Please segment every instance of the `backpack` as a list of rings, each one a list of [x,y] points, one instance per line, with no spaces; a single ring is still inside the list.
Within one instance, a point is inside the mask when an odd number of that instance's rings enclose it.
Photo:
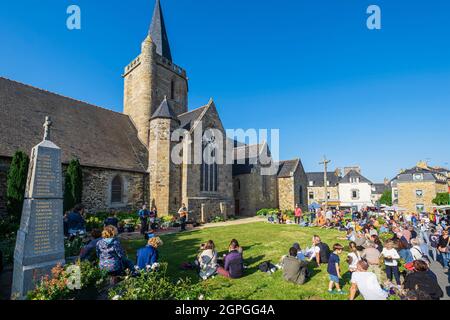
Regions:
[[[320,249],[319,255],[320,257],[320,262],[323,263],[328,263],[329,257],[331,253],[329,246],[325,243],[319,243],[318,246]]]
[[[271,269],[271,265],[270,261],[264,261],[266,262],[262,262],[258,267],[258,269],[262,272],[267,272]]]

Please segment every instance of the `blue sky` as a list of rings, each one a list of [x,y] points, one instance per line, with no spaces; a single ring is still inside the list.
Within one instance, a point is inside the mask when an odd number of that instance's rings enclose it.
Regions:
[[[320,171],[319,162],[324,153],[332,160],[331,167],[359,164],[368,178],[376,182],[395,175],[401,168],[411,167],[419,160],[429,160],[432,165],[447,165],[450,161],[450,36],[450,2],[446,0],[415,1],[393,0],[243,0],[239,1],[183,0],[161,0],[165,16],[174,62],[187,69],[190,80],[190,109],[203,105],[213,96],[226,128],[279,128],[281,137],[281,159],[300,157],[307,171]],[[0,75],[9,78],[118,111],[122,111],[123,83],[121,77],[122,70],[139,52],[140,44],[147,32],[155,0],[104,1],[76,0],[28,1],[2,1],[0,5]],[[382,12],[382,30],[372,32],[366,28],[366,9],[371,4],[380,5]],[[80,5],[82,15],[82,30],[70,32],[66,27],[66,8],[72,4]]]

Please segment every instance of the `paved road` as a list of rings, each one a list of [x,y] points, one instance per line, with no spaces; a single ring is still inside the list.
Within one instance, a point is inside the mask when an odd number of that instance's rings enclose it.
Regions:
[[[450,278],[448,274],[444,273],[442,266],[439,262],[432,261],[430,268],[436,275],[438,279],[439,284],[444,293],[444,298],[443,296],[442,300],[450,300],[450,286],[449,282]]]

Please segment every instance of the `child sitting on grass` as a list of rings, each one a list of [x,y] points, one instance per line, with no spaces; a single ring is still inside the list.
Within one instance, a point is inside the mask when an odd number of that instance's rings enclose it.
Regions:
[[[346,294],[341,290],[339,282],[341,278],[340,261],[339,255],[343,252],[343,246],[339,244],[335,244],[333,247],[333,254],[332,252],[329,258],[327,272],[328,272],[330,281],[329,280],[328,292],[332,294],[336,293],[339,294]],[[337,292],[334,291],[333,288],[335,286],[337,290]]]

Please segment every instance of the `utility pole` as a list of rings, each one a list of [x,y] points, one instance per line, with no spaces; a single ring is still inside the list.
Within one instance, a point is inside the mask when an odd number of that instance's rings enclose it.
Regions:
[[[328,193],[327,182],[328,184],[327,175],[327,169],[328,165],[331,161],[332,160],[327,160],[326,156],[324,154],[324,160],[318,164],[324,165],[324,187],[325,199],[324,212],[326,213],[328,209]]]

